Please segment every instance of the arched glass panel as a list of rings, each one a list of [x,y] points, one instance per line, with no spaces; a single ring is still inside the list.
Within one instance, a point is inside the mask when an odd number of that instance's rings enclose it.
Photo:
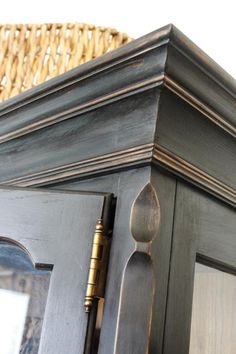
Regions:
[[[39,346],[41,332],[50,279],[51,269],[36,269],[33,265],[28,254],[18,246],[4,241],[0,242],[0,331],[1,335],[0,346],[0,354],[37,354]]]

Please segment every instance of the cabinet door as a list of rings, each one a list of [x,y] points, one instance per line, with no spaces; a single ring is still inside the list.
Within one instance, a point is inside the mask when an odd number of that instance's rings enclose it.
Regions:
[[[207,194],[185,184],[178,183],[177,190],[174,223],[173,239],[170,272],[165,336],[164,341],[164,354],[232,354],[236,352],[236,235],[236,215],[235,208],[224,203]]]
[[[0,188],[0,309],[1,313],[0,320],[1,335],[0,346],[1,354],[15,354],[19,353],[28,354],[66,354],[80,354],[84,353],[86,335],[89,319],[89,315],[85,312],[84,303],[94,231],[98,219],[102,218],[104,212],[107,208],[109,196],[81,193],[38,190]]]

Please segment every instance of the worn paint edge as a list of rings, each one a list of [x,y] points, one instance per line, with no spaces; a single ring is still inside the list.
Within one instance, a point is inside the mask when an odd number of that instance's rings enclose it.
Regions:
[[[236,128],[228,122],[220,115],[215,112],[208,106],[166,74],[159,74],[152,77],[133,84],[111,93],[101,96],[89,101],[45,118],[37,122],[32,123],[4,134],[0,135],[0,144],[14,139],[55,124],[85,113],[95,109],[126,97],[155,87],[162,86],[167,88],[192,106],[219,127],[235,138],[236,136]]]
[[[226,184],[217,179],[185,160],[163,147],[159,145],[155,145],[153,153],[153,158],[155,162],[159,163],[173,172],[188,180],[192,181],[196,184],[201,186],[219,196],[228,201],[233,205],[236,206],[236,190],[230,187]]]
[[[133,168],[133,166],[150,165],[152,162],[160,164],[167,169],[183,178],[193,182],[203,188],[224,199],[236,207],[236,190],[212,176],[158,144],[145,144],[120,151],[103,155],[97,157],[76,162],[41,171],[33,174],[26,175],[1,182],[2,185],[11,185],[23,187],[47,185],[64,181],[70,179],[83,177],[90,178],[94,175],[100,174],[127,168]]]

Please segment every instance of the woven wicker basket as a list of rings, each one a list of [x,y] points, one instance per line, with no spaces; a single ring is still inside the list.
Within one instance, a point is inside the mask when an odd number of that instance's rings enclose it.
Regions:
[[[108,52],[125,44],[132,40],[128,36],[113,29],[83,24],[76,23],[74,24],[48,24],[0,25],[0,101],[4,100],[39,84],[47,80],[65,72],[79,65]]]

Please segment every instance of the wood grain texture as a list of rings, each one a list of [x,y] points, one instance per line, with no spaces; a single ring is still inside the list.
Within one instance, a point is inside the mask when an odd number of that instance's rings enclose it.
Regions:
[[[42,97],[38,97],[30,102],[30,105],[23,105],[15,110],[3,109],[4,103],[0,107],[0,130],[1,128],[0,142],[4,142],[61,122],[80,115],[135,94],[142,92],[161,85],[163,81],[163,75],[162,71],[166,57],[166,48],[159,48],[150,54],[145,53],[139,58],[135,58],[123,63],[122,62],[108,70],[105,77],[103,72],[99,73],[94,77],[88,77],[85,83],[66,85],[62,89],[52,93],[48,98],[46,91]]]
[[[70,171],[73,169],[73,164],[77,165],[81,162],[98,157],[102,158],[103,155],[117,152],[153,142],[155,128],[157,116],[157,105],[159,94],[158,90],[151,90],[145,93],[133,96],[122,101],[122,104],[116,103],[93,111],[84,115],[58,124],[43,130],[34,132],[19,139],[15,139],[0,145],[0,166],[1,170],[0,177],[1,182],[18,177],[22,177],[26,174],[31,175],[39,172],[46,171],[46,181],[51,175],[51,180],[56,177],[57,169],[62,169],[62,174],[61,179],[66,178],[66,173],[64,173],[62,166],[68,166]],[[107,168],[113,164],[110,158]],[[134,151],[128,151],[131,155]],[[32,114],[31,108],[29,114]]]
[[[84,347],[88,318],[84,311],[83,306],[92,241],[96,220],[101,217],[104,203],[104,196],[91,194],[80,194],[76,193],[17,189],[0,189],[0,206],[1,210],[0,221],[0,231],[1,239],[12,241],[27,251],[35,265],[53,265],[53,270],[51,276],[40,345],[39,353],[58,354],[64,354],[67,350],[72,354],[84,353]]]
[[[150,341],[150,328],[152,320],[152,314],[153,298],[155,291],[155,281],[153,265],[151,257],[151,244],[158,232],[160,221],[160,205],[154,187],[148,182],[140,192],[136,198],[131,209],[130,224],[131,234],[135,241],[135,250],[131,256],[125,268],[121,285],[122,289],[119,307],[119,323],[117,328],[115,346],[115,353],[121,353],[127,351],[130,353],[144,353],[149,351]]]
[[[178,182],[174,223],[173,244],[172,249],[168,298],[165,337],[164,354],[170,354],[175,351],[184,354],[189,352],[189,347],[194,276],[194,270],[196,259],[200,259],[209,265],[228,272],[235,272],[236,266],[235,258],[236,246],[236,226],[235,209],[225,204],[194,188]]]
[[[141,252],[135,252],[130,258],[125,269],[122,284],[121,300],[119,310],[119,325],[117,331],[114,353],[127,353],[131,354],[142,353],[146,353],[149,351],[150,339],[150,329],[152,313],[153,299],[155,288],[155,280],[152,262],[150,256]]]
[[[71,190],[98,191],[113,191],[117,198],[115,221],[108,273],[103,321],[99,349],[99,354],[105,354],[114,352],[116,338],[120,340],[116,347],[122,348],[123,343],[130,342],[129,347],[134,353],[143,354],[142,348],[149,346],[149,353],[153,354],[162,353],[162,342],[163,338],[166,304],[168,281],[169,263],[175,195],[175,179],[153,168],[145,167],[136,169],[114,173],[82,180],[68,181],[57,183],[52,187]],[[159,200],[162,220],[153,241],[142,247],[142,241],[138,246],[131,232],[130,225],[130,215],[133,203],[148,183],[151,183]],[[146,295],[142,297],[140,292],[136,300],[134,290],[122,281],[128,263],[138,247],[138,251],[150,252],[152,258],[146,262],[147,257],[142,258],[138,261],[131,261],[132,270],[137,265],[137,275],[133,274],[133,279],[140,277],[145,284],[149,283],[149,290],[153,289],[151,272],[154,272],[154,280],[155,292],[153,297],[145,290]],[[126,307],[129,301],[134,301],[132,309],[136,309],[135,300],[143,310],[139,316],[138,324],[136,314],[130,317],[128,311],[125,312],[129,319],[130,327],[121,338],[119,331],[123,331],[123,316],[121,322],[119,303]],[[149,333],[149,325],[146,318],[150,318],[150,311],[152,311],[148,341],[145,334]],[[142,267],[149,270],[149,276],[142,276]],[[139,339],[137,342],[136,329],[140,331]],[[149,303],[152,299],[151,309]]]
[[[186,89],[204,104],[220,115],[223,119],[227,117],[226,121],[231,124],[235,134],[235,126],[236,122],[235,115],[236,82],[235,79],[222,69],[213,59],[208,56],[182,33],[175,27],[171,34],[171,44],[168,51],[167,68],[167,73],[171,79]]]
[[[235,139],[209,120],[183,100],[170,92],[153,89],[125,99],[120,102],[114,103],[96,110],[22,137],[0,144],[0,182],[7,185],[30,186],[39,186],[78,177],[89,178],[94,175],[107,173],[118,170],[137,167],[157,162],[172,172],[192,182],[235,205],[236,201],[235,166],[236,151],[235,146]],[[211,159],[208,158],[211,150]]]
[[[164,78],[164,86],[167,88],[186,102],[196,109],[205,116],[216,125],[223,130],[231,135],[235,138],[236,136],[236,131],[235,124],[232,125],[232,123],[228,121],[227,121],[220,115],[211,108],[211,107],[194,95],[183,86],[182,85],[178,83],[167,75],[165,75]],[[234,112],[234,109],[231,110]]]
[[[63,183],[56,184],[52,187],[58,189],[67,189],[73,191],[79,190],[86,191],[107,191],[112,190],[117,199],[114,228],[113,232],[106,288],[104,310],[99,347],[99,354],[105,354],[114,352],[117,329],[120,324],[119,315],[119,305],[122,289],[122,279],[124,271],[128,261],[135,250],[135,242],[130,231],[130,213],[133,202],[139,193],[149,180],[150,176],[150,168],[143,168],[141,169],[136,169],[124,172],[120,172],[108,175],[96,177],[84,180],[67,181]],[[130,337],[132,334],[132,325],[130,328]],[[142,337],[142,341],[146,342],[146,338]],[[133,343],[135,349],[135,340]],[[133,321],[135,322],[135,317]]]
[[[221,118],[215,123],[220,124],[222,120],[227,122],[235,134],[235,96],[236,88],[235,81],[212,60],[177,29],[172,25],[168,25],[117,50],[80,67],[25,93],[20,96],[1,105],[1,117],[5,118],[7,113],[7,119],[0,119],[1,142],[27,134],[33,131],[69,118],[76,114],[87,111],[134,93],[143,91],[155,86],[166,84],[165,75],[173,82],[185,88],[204,105],[209,106],[213,113],[211,118],[218,114]],[[31,105],[32,115],[29,115],[28,105]],[[71,93],[68,101],[67,92]],[[177,85],[172,85],[172,90]],[[18,114],[18,119],[13,118]],[[50,102],[49,106],[44,104]]]
[[[157,235],[160,223],[160,207],[158,198],[154,188],[151,183],[148,183],[139,194],[135,200],[132,207],[130,221],[131,232],[136,242],[148,243],[152,241],[155,237]]]
[[[163,147],[156,143],[153,150],[153,159],[154,163],[162,166],[178,176],[196,185],[230,204],[236,207],[236,189],[230,187],[217,178],[216,178],[200,169],[191,163],[182,158],[176,154]]]
[[[165,148],[179,157],[190,163],[206,173],[224,183],[235,190],[236,184],[236,166],[235,162],[236,156],[236,149],[235,138],[224,133],[224,131],[218,128],[211,122],[185,102],[172,93],[166,91],[161,94],[156,133],[156,143]]]
[[[76,162],[63,165],[24,176],[6,180],[0,184],[5,185],[13,185],[21,187],[40,186],[58,183],[77,178],[90,178],[95,175],[114,172],[121,169],[127,169],[127,167],[149,164],[152,158],[154,146],[153,144],[145,144],[143,145],[137,146],[123,150],[94,157]]]

